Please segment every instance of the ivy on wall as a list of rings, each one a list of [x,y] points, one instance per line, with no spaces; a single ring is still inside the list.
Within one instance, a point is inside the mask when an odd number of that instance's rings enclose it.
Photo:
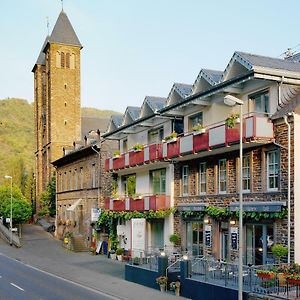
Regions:
[[[222,221],[230,219],[235,219],[239,218],[239,212],[231,212],[228,207],[226,208],[220,208],[213,206],[206,206],[203,211],[184,211],[180,212],[181,217],[185,219],[190,218],[196,218],[201,220],[203,219],[205,215],[207,215],[213,219],[218,221]],[[243,212],[243,218],[245,219],[258,221],[262,219],[282,219],[286,216],[288,212],[287,208],[284,208],[282,211],[278,212]]]

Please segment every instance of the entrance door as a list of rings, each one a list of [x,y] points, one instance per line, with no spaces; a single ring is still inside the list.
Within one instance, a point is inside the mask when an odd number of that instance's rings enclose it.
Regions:
[[[187,242],[186,247],[188,251],[192,253],[192,255],[196,256],[204,254],[203,253],[203,224],[202,222],[194,221],[189,221],[191,222],[187,222]]]
[[[155,222],[151,223],[151,235],[152,247],[160,249],[163,249],[164,247],[164,221],[162,220],[155,220]]]
[[[222,231],[221,234],[221,253],[220,258],[224,261],[226,261],[228,257],[228,246],[229,236],[227,231]]]
[[[247,224],[246,227],[246,264],[262,265],[264,264],[273,263],[274,259],[271,250],[272,245],[274,244],[273,239],[274,230],[272,224]]]

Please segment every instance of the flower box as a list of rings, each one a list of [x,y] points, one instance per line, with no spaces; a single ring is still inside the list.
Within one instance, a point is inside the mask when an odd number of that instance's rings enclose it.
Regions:
[[[144,199],[136,199],[130,198],[130,211],[135,211],[133,210],[140,211],[144,211]]]
[[[257,276],[260,278],[267,279],[273,279],[275,276],[276,275],[272,272],[267,273],[263,273],[257,272]]]

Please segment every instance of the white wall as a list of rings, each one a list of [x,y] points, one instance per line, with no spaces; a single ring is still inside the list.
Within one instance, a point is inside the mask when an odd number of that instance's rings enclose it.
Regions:
[[[149,171],[142,171],[144,172],[140,172],[136,173],[136,193],[145,194],[151,193],[150,192],[150,178]]]

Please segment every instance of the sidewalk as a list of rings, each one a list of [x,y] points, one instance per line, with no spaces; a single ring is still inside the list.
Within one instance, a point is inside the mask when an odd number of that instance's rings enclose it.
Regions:
[[[125,300],[155,299],[174,299],[174,296],[170,294],[165,294],[153,289],[129,282],[124,280],[124,274],[125,264],[118,261],[112,261],[105,256],[99,255],[94,256],[87,253],[74,253],[62,247],[61,242],[54,239],[51,234],[44,231],[40,226],[34,225],[25,225],[23,229],[22,247],[18,249],[10,246],[0,239],[0,253],[18,260],[22,262],[56,275],[106,293]]]

